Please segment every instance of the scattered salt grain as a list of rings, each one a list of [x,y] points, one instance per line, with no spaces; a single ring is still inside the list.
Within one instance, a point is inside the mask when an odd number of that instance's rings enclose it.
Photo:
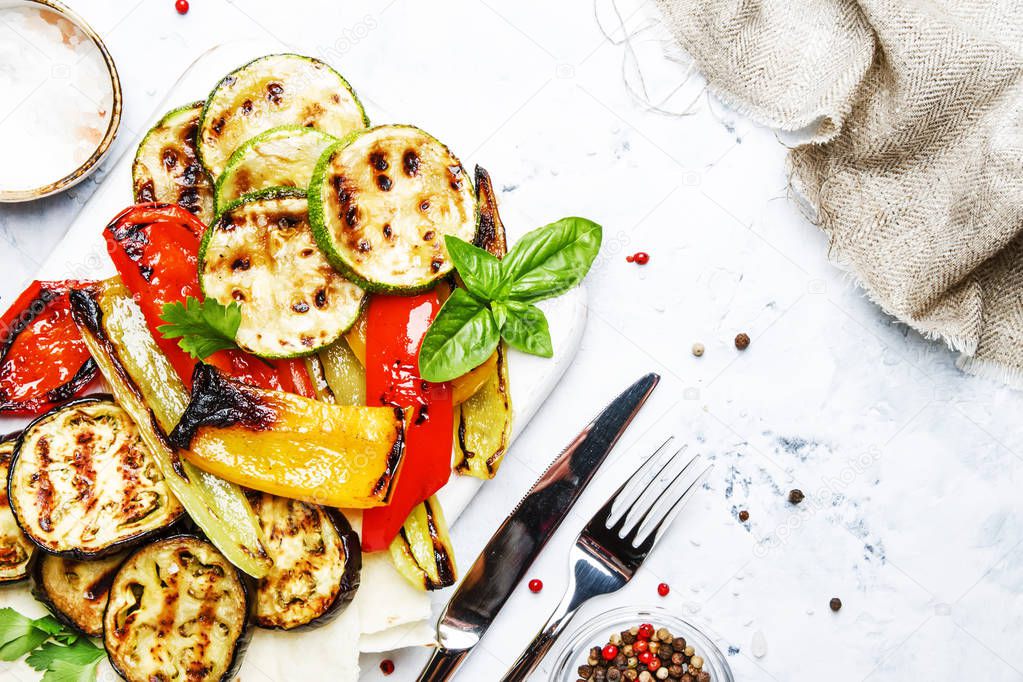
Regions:
[[[758,658],[761,658],[765,656],[767,652],[767,641],[763,631],[757,630],[752,637],[751,650],[754,656]]]

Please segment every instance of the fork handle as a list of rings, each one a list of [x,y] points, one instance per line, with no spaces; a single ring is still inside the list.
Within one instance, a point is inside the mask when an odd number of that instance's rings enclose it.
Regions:
[[[558,606],[545,624],[503,677],[501,682],[522,682],[531,674],[569,624],[579,608],[580,602],[576,601],[573,589],[569,589]]]

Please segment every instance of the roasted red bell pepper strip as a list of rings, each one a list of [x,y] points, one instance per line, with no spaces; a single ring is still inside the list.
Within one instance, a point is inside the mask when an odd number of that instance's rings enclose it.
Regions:
[[[105,236],[111,258],[126,287],[132,292],[158,344],[184,382],[189,386],[197,360],[180,349],[176,340],[164,338],[156,329],[164,323],[160,317],[165,303],[182,302],[189,296],[202,299],[197,270],[198,251],[205,226],[192,214],[178,205],[148,202],[131,207],[121,213],[106,227]],[[314,395],[312,383],[301,360],[264,360],[239,350],[222,350],[204,360],[235,379],[259,387],[290,392],[309,397]]]
[[[370,299],[367,311],[366,356],[366,395],[368,405],[390,405],[413,409],[406,434],[406,454],[388,506],[365,510],[363,515],[362,546],[365,551],[386,550],[415,505],[430,497],[448,481],[451,471],[453,431],[452,393],[450,383],[429,383],[421,379],[418,366],[418,353],[424,334],[440,308],[441,304],[436,293],[432,291],[414,297],[375,296]]]
[[[89,282],[67,281],[58,282],[34,281],[14,302],[0,320],[0,413],[32,415],[41,413],[60,403],[67,401],[83,390],[96,375],[97,367],[70,316],[68,292],[73,287],[86,286]]]

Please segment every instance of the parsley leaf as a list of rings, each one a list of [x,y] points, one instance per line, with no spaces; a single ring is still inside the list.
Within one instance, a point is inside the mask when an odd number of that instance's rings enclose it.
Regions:
[[[99,658],[91,663],[82,665],[59,660],[54,662],[51,667],[46,670],[41,682],[94,682],[96,679],[96,670],[99,663]]]
[[[55,663],[64,663],[82,666],[92,663],[101,659],[104,654],[104,650],[99,648],[87,640],[81,640],[70,646],[64,646],[51,642],[44,644],[29,655],[26,660],[26,664],[39,671],[53,669]]]
[[[16,660],[27,653],[26,663],[35,670],[44,671],[43,682],[95,682],[97,665],[105,655],[105,651],[49,615],[33,620],[8,607],[0,609],[0,660]]]
[[[219,350],[237,348],[235,337],[241,322],[241,306],[233,302],[226,307],[212,297],[201,301],[193,297],[187,297],[184,303],[177,302],[165,304],[160,318],[169,324],[158,326],[158,331],[167,339],[178,339],[179,347],[196,359],[203,360]]]

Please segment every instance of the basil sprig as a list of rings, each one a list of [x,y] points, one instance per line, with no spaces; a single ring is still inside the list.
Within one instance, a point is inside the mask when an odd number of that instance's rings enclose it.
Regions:
[[[600,225],[584,218],[568,217],[529,232],[501,259],[454,236],[445,236],[445,246],[466,288],[454,289],[425,335],[419,354],[419,369],[423,379],[434,382],[447,381],[462,375],[486,361],[494,351],[502,338],[511,346],[527,353],[551,358],[553,349],[546,317],[534,303],[557,296],[578,285],[588,272],[600,248],[602,233]]]

